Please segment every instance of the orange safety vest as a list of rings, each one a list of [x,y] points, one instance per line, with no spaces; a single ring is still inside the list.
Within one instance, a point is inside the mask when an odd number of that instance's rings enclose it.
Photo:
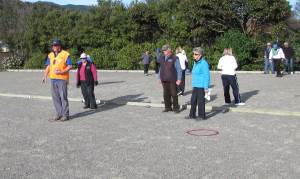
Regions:
[[[54,52],[52,52],[48,54],[48,58],[50,59],[50,65],[49,78],[52,79],[59,79],[68,81],[69,79],[69,74],[68,72],[63,74],[58,74],[60,75],[55,74],[55,71],[58,70],[63,70],[68,67],[67,66],[66,61],[67,63],[67,58],[69,57],[69,53],[67,51],[61,50],[55,58],[55,56]]]

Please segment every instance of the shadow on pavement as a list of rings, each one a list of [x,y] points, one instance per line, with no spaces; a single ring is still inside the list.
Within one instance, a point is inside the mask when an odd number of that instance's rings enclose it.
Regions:
[[[96,113],[105,111],[120,107],[126,105],[126,102],[132,102],[132,101],[136,102],[140,102],[145,101],[143,100],[147,98],[145,97],[139,97],[143,94],[139,94],[135,95],[130,95],[122,96],[109,100],[103,103],[105,103],[105,104],[98,108],[94,110],[90,110],[82,112],[76,113],[70,116],[70,120],[77,119],[75,118],[80,118],[86,116],[91,115]]]
[[[245,102],[253,96],[258,94],[259,90],[255,90],[247,92],[241,94],[242,101]]]
[[[122,83],[126,81],[111,81],[109,82],[100,82],[100,85],[104,85],[118,83]]]

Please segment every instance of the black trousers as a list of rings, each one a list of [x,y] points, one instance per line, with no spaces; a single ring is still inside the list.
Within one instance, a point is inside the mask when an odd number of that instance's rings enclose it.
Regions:
[[[160,65],[160,63],[156,62],[155,65],[156,63],[155,68],[155,73],[158,74]]]
[[[182,70],[182,77],[180,85],[178,87],[177,92],[180,92],[181,90],[182,94],[183,94],[185,90],[185,71],[187,70]]]
[[[221,76],[223,85],[224,93],[225,103],[231,103],[230,93],[230,85],[231,87],[232,88],[235,101],[236,104],[241,102],[241,98],[239,92],[239,87],[237,82],[237,78],[236,75],[223,75]]]
[[[163,89],[163,98],[164,96],[165,109],[170,110],[172,110],[172,108],[171,106],[173,102],[173,109],[174,111],[179,110],[180,106],[179,108],[177,92],[176,88],[177,86],[174,80],[174,82],[164,81],[162,81]],[[172,96],[172,100],[171,102],[171,98]]]
[[[205,112],[205,97],[204,99],[205,93],[204,88],[200,88],[194,87],[192,92],[191,101],[191,107],[189,116],[193,118],[196,118],[196,109],[198,104],[198,116],[203,119],[207,118],[206,117]]]
[[[281,72],[282,68],[281,69],[282,60],[280,59],[273,59],[275,65],[276,73],[277,78],[278,77],[282,76]]]
[[[148,74],[149,64],[144,64],[144,74]]]
[[[88,82],[84,81],[80,81],[81,85],[81,89],[83,97],[84,97],[85,105],[86,106],[93,109],[97,108],[97,106],[94,93],[94,84],[89,84]]]

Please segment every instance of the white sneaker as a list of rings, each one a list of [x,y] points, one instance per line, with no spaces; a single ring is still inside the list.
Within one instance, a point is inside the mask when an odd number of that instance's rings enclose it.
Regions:
[[[238,103],[237,103],[234,105],[241,106],[245,105],[246,104],[242,102]]]

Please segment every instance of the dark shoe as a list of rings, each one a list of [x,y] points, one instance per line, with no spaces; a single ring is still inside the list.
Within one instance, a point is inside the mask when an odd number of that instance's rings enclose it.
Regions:
[[[69,120],[69,116],[64,116],[59,120],[63,122],[64,122]]]
[[[177,110],[173,110],[175,111],[173,112],[177,114],[181,112],[180,111],[179,109],[175,109]]]
[[[190,116],[185,116],[185,119],[196,119],[196,117]]]
[[[49,119],[47,120],[50,122],[55,122],[60,120],[62,118],[58,116],[57,116]]]
[[[172,109],[165,109],[161,112],[165,112],[174,111]]]
[[[206,118],[201,117],[197,117],[196,120],[200,121],[201,120],[206,120]]]
[[[92,107],[89,109],[96,110],[97,109],[97,105],[96,107]]]
[[[89,106],[84,106],[83,109],[85,109],[89,108]]]

